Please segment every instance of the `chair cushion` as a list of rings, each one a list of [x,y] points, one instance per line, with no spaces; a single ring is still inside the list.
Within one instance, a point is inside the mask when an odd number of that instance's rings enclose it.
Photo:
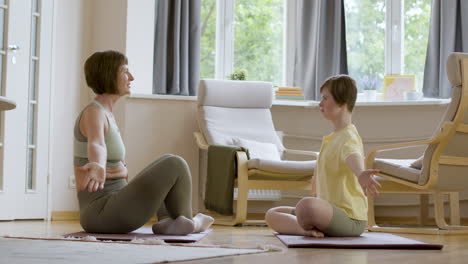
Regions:
[[[414,159],[375,159],[373,169],[379,169],[380,173],[385,174],[405,180],[416,183],[418,183],[421,174],[421,170],[410,167],[411,163],[415,161]]]
[[[261,142],[244,139],[243,138],[233,137],[233,143],[234,145],[248,149],[250,158],[253,159],[257,159],[262,158],[260,159],[274,160],[278,161],[281,160],[277,147],[274,144],[270,143]]]
[[[289,174],[314,175],[313,174],[316,165],[316,161],[299,161],[277,160],[254,159],[250,159],[247,164],[249,170],[254,169],[262,171],[278,173]]]
[[[446,70],[448,79],[452,85],[453,86],[461,86],[462,84],[462,80],[461,61],[466,58],[468,58],[468,54],[464,53],[454,52],[449,55],[447,59]]]
[[[258,170],[256,169],[250,169],[249,168],[248,173],[249,180],[271,180],[292,181],[304,181],[309,180],[312,178],[313,174],[297,174],[277,173],[271,172]]]
[[[198,102],[199,106],[212,106],[232,108],[261,108],[268,109],[272,106],[273,92],[272,84],[268,82],[248,81],[211,80],[200,80],[198,91]]]
[[[283,153],[284,147],[275,130],[272,119],[270,109],[252,108],[227,108],[211,106],[201,106],[198,110],[198,119],[200,128],[207,141],[208,144],[233,145],[232,138],[237,137],[255,141],[275,144],[279,152]]]
[[[419,158],[414,161],[410,164],[410,167],[421,170],[423,162],[424,156],[420,156]]]

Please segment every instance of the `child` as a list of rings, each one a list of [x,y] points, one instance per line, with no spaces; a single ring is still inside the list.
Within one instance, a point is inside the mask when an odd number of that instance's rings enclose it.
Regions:
[[[300,200],[295,207],[278,207],[270,209],[266,214],[266,221],[273,230],[283,234],[301,235],[317,237],[332,236],[358,236],[363,233],[367,224],[367,194],[376,195],[380,184],[372,177],[377,170],[364,170],[364,153],[361,139],[355,127],[352,123],[352,112],[357,96],[357,90],[355,82],[352,78],[346,75],[339,75],[331,77],[323,83],[320,89],[321,94],[320,109],[323,116],[333,124],[334,132],[324,137],[322,144],[315,171],[315,178],[317,182],[317,198],[307,197]]]

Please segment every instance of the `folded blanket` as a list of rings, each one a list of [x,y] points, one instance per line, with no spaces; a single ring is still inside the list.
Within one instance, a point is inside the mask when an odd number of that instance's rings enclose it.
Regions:
[[[248,156],[247,150],[241,147],[222,145],[210,145],[208,149],[208,162],[207,177],[204,203],[206,208],[221,214],[228,215],[233,215],[233,201],[234,183],[237,171],[236,156],[236,151],[246,151]]]

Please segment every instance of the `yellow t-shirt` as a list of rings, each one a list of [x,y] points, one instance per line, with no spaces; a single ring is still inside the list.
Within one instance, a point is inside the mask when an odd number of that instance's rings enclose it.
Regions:
[[[354,125],[351,124],[346,127],[338,131],[327,136],[324,136],[319,156],[317,162],[316,172],[317,178],[317,194],[318,198],[325,200],[343,210],[347,216],[353,219],[367,221],[367,199],[359,183],[357,178],[346,163],[346,159],[353,153],[360,153],[364,158],[364,153],[362,141]]]

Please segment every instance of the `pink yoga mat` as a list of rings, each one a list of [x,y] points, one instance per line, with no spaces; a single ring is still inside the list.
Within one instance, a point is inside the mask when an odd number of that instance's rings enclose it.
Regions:
[[[163,240],[166,242],[196,242],[200,240],[206,236],[213,229],[209,229],[203,232],[185,235],[161,235],[153,234],[151,227],[142,227],[132,232],[125,234],[114,234],[92,233],[80,232],[64,235],[65,237],[69,237],[80,238],[88,236],[96,237],[96,239],[101,240],[109,240],[130,241],[134,239],[158,239]]]
[[[289,248],[351,248],[383,249],[442,249],[443,245],[437,244],[430,244],[386,233],[364,233],[358,237],[333,237],[317,238],[292,235],[283,235],[276,233],[275,234],[279,240]]]

